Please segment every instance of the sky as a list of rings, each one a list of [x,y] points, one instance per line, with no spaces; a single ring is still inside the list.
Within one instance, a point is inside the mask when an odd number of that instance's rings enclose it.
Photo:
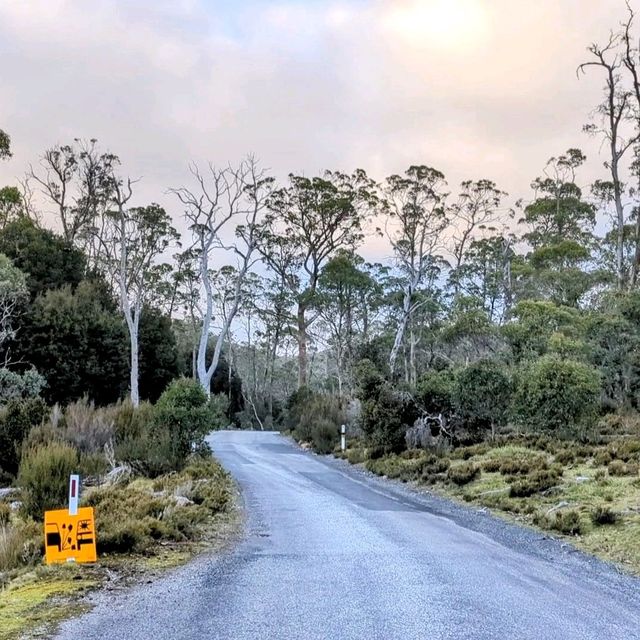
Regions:
[[[378,180],[414,164],[427,164],[444,172],[453,193],[461,180],[491,178],[515,200],[531,196],[530,181],[541,172],[547,159],[577,145],[587,153],[588,163],[579,179],[585,183],[604,174],[600,146],[581,131],[599,97],[602,78],[595,72],[579,79],[575,73],[590,41],[603,41],[624,15],[624,0],[354,0],[350,1],[80,0],[0,0],[0,128],[11,134],[14,158],[0,164],[0,184],[14,183],[47,147],[77,138],[97,138],[101,146],[121,156],[124,172],[141,179],[136,188],[136,205],[159,201],[178,221],[182,208],[166,189],[189,184],[189,162],[235,163],[251,152],[280,179],[291,172],[312,175],[327,169],[351,170],[361,167]]]

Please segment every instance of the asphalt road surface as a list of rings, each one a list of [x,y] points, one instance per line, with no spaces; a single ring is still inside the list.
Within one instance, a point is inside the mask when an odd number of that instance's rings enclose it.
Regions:
[[[216,432],[210,439],[217,456],[237,480],[242,490],[247,520],[243,539],[222,557],[204,556],[163,578],[120,595],[99,597],[94,611],[64,625],[58,638],[67,640],[116,639],[156,640],[195,639],[406,640],[625,640],[640,639],[640,582],[537,533],[506,524],[488,515],[433,498],[423,498],[394,483],[373,478],[340,462],[302,452],[278,434],[253,432]]]

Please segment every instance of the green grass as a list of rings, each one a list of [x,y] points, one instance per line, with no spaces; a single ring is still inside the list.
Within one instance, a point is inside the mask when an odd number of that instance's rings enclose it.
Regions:
[[[640,574],[640,475],[638,471],[640,460],[640,438],[633,436],[605,447],[552,440],[548,438],[512,438],[493,444],[485,443],[435,455],[425,451],[406,452],[400,455],[391,454],[375,460],[366,460],[365,447],[356,444],[341,456],[354,463],[362,461],[367,468],[377,474],[413,483],[419,488],[426,487],[441,495],[491,509],[494,513],[525,524],[548,530],[554,535],[566,538],[579,548]],[[482,469],[478,475],[455,473],[462,465]],[[611,460],[625,463],[611,465]],[[602,456],[604,449],[610,455]]]

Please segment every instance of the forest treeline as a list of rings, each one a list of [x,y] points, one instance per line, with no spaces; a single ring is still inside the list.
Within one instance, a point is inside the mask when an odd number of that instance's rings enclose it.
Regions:
[[[179,375],[194,377],[207,393],[224,391],[232,397],[227,416],[241,426],[263,428],[291,423],[298,398],[318,395],[317,402],[336,405],[335,417],[315,429],[335,435],[336,422],[348,420],[368,431],[393,430],[389,445],[405,441],[406,430],[420,427],[455,440],[481,437],[511,425],[586,434],[604,413],[638,408],[640,221],[637,197],[640,180],[640,87],[632,11],[604,45],[592,44],[578,73],[603,84],[602,98],[584,132],[601,140],[604,165],[594,184],[583,184],[586,156],[576,147],[550,158],[532,178],[530,194],[507,194],[491,179],[469,179],[454,187],[437,168],[419,164],[379,181],[359,169],[349,173],[329,170],[318,176],[291,175],[279,183],[253,156],[224,167],[191,165],[191,184],[169,186],[173,216],[157,203],[139,204],[136,181],[128,177],[120,158],[92,140],[75,140],[46,149],[19,185],[0,189],[0,342],[4,396],[34,394],[61,405],[85,396],[101,405],[129,395],[133,405],[158,398],[168,382]],[[362,247],[376,235],[385,247],[377,264],[361,258]],[[11,137],[1,132],[2,158],[11,157]]]

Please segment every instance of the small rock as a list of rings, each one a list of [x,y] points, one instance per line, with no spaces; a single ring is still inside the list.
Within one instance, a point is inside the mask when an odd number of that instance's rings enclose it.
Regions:
[[[176,506],[181,507],[189,506],[190,505],[194,504],[194,502],[184,496],[175,496],[175,502]]]
[[[587,476],[576,476],[575,481],[577,483],[582,483],[591,481],[591,478]]]
[[[0,499],[5,498],[16,493],[17,493],[18,489],[11,487],[8,487],[4,488],[0,488]]]

